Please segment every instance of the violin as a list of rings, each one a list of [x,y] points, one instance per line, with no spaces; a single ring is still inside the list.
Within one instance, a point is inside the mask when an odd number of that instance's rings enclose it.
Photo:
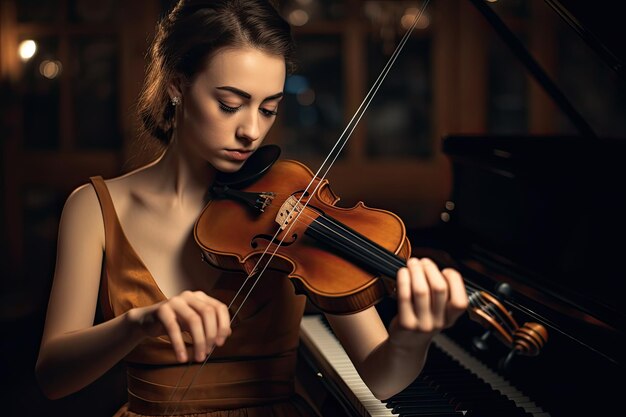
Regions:
[[[387,296],[393,296],[395,292],[395,279],[397,271],[404,266],[411,253],[411,247],[403,221],[392,212],[367,206],[361,202],[350,208],[337,207],[339,197],[332,191],[328,180],[315,177],[311,170],[302,163],[292,160],[279,160],[280,148],[275,145],[265,145],[257,150],[238,172],[231,174],[219,173],[211,189],[212,198],[202,211],[194,227],[195,240],[202,250],[204,260],[215,267],[225,270],[244,271],[248,276],[261,275],[267,268],[283,273],[291,280],[297,293],[306,295],[312,304],[323,312],[333,314],[350,314],[369,308]],[[466,281],[470,307],[469,317],[491,331],[499,340],[512,349],[507,362],[516,354],[536,356],[547,341],[548,333],[541,324],[528,323],[520,327],[512,316],[493,294],[475,289]]]

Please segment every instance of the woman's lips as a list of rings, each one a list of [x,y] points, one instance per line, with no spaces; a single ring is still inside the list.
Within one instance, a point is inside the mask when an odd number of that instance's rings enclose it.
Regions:
[[[245,161],[252,153],[252,151],[240,150],[225,150],[226,154],[228,158],[234,161]]]

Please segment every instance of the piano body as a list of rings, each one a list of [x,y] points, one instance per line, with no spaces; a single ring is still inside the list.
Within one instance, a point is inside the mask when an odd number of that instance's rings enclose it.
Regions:
[[[613,83],[608,110],[599,117],[570,99],[572,85],[550,78],[498,14],[498,7],[483,0],[468,0],[486,19],[530,75],[553,100],[562,119],[563,132],[555,135],[509,134],[451,136],[443,138],[443,152],[451,159],[453,172],[453,193],[442,212],[440,224],[432,229],[411,231],[410,236],[416,256],[430,256],[444,263],[451,261],[472,285],[497,295],[519,323],[534,322],[546,327],[550,338],[538,356],[517,355],[504,367],[502,362],[510,350],[466,315],[436,339],[422,375],[406,390],[384,402],[375,399],[364,385],[321,316],[306,316],[302,322],[300,378],[322,415],[401,416],[622,416],[626,314],[623,290],[626,225],[626,192],[623,160],[626,156],[626,79],[624,67],[623,23],[609,2],[537,0],[589,50],[608,75],[601,82]],[[394,315],[394,300],[383,300],[377,307],[383,318]],[[580,71],[574,87],[584,91],[600,80],[584,80]],[[510,291],[497,292],[503,282]]]

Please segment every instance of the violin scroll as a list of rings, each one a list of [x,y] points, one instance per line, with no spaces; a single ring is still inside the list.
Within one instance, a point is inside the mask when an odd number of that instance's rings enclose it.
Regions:
[[[488,336],[492,334],[500,341],[510,347],[513,343],[513,333],[519,326],[511,314],[496,297],[485,291],[474,291],[468,295],[470,307],[468,311],[469,315],[472,320],[477,322],[487,329],[487,333],[482,336],[479,340],[475,340],[475,345],[480,345],[479,350],[486,350],[485,342]]]
[[[516,355],[537,356],[548,341],[548,330],[541,324],[534,322],[527,322],[520,327],[512,315],[496,297],[485,291],[475,291],[468,294],[470,306],[468,313],[471,319],[477,322],[487,329],[481,336],[474,338],[473,344],[476,349],[483,351],[487,350],[487,340],[492,334],[511,350],[500,362],[500,369],[506,370]],[[506,296],[510,295],[510,290],[507,285],[503,294]],[[502,292],[499,287],[498,292]]]

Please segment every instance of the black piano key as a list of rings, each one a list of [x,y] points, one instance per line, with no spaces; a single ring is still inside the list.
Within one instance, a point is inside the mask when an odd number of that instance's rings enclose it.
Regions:
[[[458,411],[463,411],[468,415],[489,417],[494,416],[527,416],[528,414],[500,391],[496,390],[439,349],[433,348],[429,354],[428,361],[422,372],[421,377],[416,380],[413,386],[408,387],[406,391],[411,392],[412,389],[425,390],[425,384],[440,394],[442,399],[449,402]],[[395,399],[395,403],[400,403],[405,400],[410,401],[406,396]]]
[[[513,412],[498,410],[493,410],[490,409],[486,410],[470,410],[465,413],[463,417],[532,417],[532,414],[524,411],[521,409],[511,411]]]
[[[407,398],[412,399],[410,398],[420,399],[437,398],[441,398],[441,393],[436,392],[435,390],[430,387],[429,391],[421,390],[413,390],[409,388],[395,395],[386,401],[393,402],[400,401]]]
[[[450,397],[450,401],[459,409],[467,410],[488,408],[492,410],[497,410],[501,412],[506,411],[512,413],[517,413],[516,409],[518,408],[515,402],[500,394],[494,391],[484,390],[466,390],[467,386],[461,385],[455,386],[442,384],[437,387],[447,393]]]
[[[399,406],[391,410],[393,413],[397,413],[401,415],[412,413],[414,414],[419,413],[425,414],[428,413],[451,413],[455,412],[454,408],[446,405],[438,406],[413,406],[408,405],[404,406]]]
[[[442,398],[439,399],[437,399],[414,401],[407,401],[399,402],[393,406],[393,410],[398,410],[398,412],[409,407],[421,407],[425,408],[432,407],[445,408],[451,411],[455,411],[449,400]]]
[[[444,412],[438,413],[440,412],[426,413],[418,412],[416,413],[411,412],[407,413],[402,413],[397,416],[402,417],[424,417],[428,416],[437,417],[463,417],[463,413],[456,413]]]
[[[387,400],[385,402],[388,408],[392,408],[397,405],[408,404],[422,404],[438,402],[443,402],[450,403],[450,399],[443,396],[437,393],[433,393],[432,395],[428,396],[405,396]]]
[[[409,413],[403,413],[399,414],[399,417],[462,417],[464,413],[458,412],[437,412],[425,413],[421,412],[417,413],[407,412]]]

